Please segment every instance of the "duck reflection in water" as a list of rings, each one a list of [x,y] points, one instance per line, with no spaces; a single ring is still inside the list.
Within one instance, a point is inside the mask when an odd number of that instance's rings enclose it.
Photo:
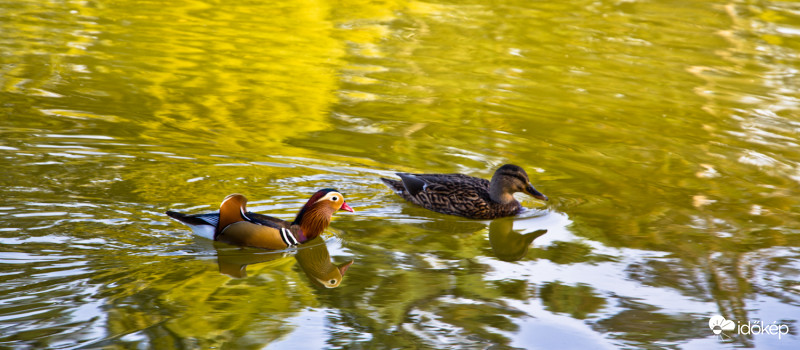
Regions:
[[[354,263],[354,259],[339,265],[333,264],[324,240],[319,236],[304,244],[298,251],[295,256],[299,264],[311,281],[319,286],[327,288],[334,288],[339,286],[347,270]]]
[[[339,286],[348,268],[353,264],[353,260],[337,265],[332,262],[326,243],[322,237],[319,236],[300,245],[293,256],[297,261],[304,272],[315,285],[327,288],[334,288]],[[272,263],[276,265],[286,263],[290,253],[269,251],[253,248],[233,248],[229,245],[215,242],[219,267],[220,272],[235,278],[242,278],[247,277],[246,267],[253,264],[264,263]]]
[[[523,234],[513,230],[514,218],[502,218],[491,221],[489,228],[489,238],[493,253],[500,260],[511,262],[520,260],[526,255],[533,240],[541,236],[548,231],[545,229],[537,230],[529,233]]]

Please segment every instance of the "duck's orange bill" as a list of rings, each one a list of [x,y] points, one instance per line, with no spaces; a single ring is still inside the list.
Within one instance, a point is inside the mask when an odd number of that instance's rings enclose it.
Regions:
[[[344,201],[340,209],[341,210],[345,210],[354,213],[354,209],[353,209],[345,202]]]

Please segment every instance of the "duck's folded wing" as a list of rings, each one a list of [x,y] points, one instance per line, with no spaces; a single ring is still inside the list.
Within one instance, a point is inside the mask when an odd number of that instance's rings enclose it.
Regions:
[[[400,173],[396,174],[400,177],[404,188],[411,196],[417,196],[418,194],[426,189],[428,185],[426,181],[415,174]]]
[[[279,228],[288,228],[290,225],[290,223],[281,219],[272,216],[250,212],[245,213],[250,220],[250,221],[256,223],[263,225],[268,226]]]
[[[215,212],[202,214],[187,214],[171,211],[167,211],[166,214],[172,218],[190,226],[205,225],[215,226],[216,227],[219,221],[219,212]],[[259,224],[278,228],[283,227],[288,227],[289,223],[281,219],[267,215],[250,212],[247,212],[246,215],[249,221]]]
[[[488,187],[489,181],[485,179],[470,176],[463,174],[416,174],[416,177],[421,180],[430,185],[437,184],[448,186],[463,184],[467,184],[475,186],[480,186],[484,185]]]

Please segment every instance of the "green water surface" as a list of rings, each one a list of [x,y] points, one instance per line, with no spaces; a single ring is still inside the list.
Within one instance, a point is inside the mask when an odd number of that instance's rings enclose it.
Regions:
[[[780,0],[652,1],[643,0],[595,1],[211,1],[0,0],[0,348],[17,349],[249,349],[388,348],[433,349],[756,348],[798,349],[800,339],[800,3]],[[329,187],[339,189],[357,213],[338,212],[322,240],[282,252],[238,248],[192,236],[188,228],[162,214],[166,209],[192,213],[215,211],[226,194],[245,193],[251,210],[291,219],[314,191]],[[487,178],[504,162],[523,166],[549,203],[518,194],[527,211],[516,218],[476,221],[434,213],[403,202],[378,180],[398,172],[461,173]],[[739,324],[787,325],[790,334],[713,333],[708,321],[715,314]],[[321,268],[355,261],[335,289],[320,285]]]

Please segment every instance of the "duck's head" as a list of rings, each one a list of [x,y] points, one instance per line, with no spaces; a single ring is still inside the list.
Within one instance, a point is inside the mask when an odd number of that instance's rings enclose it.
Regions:
[[[512,194],[518,192],[525,193],[540,200],[547,201],[548,197],[541,193],[533,187],[525,170],[518,166],[511,164],[505,164],[496,170],[490,182],[490,194],[493,200],[502,203],[507,203],[513,200]]]
[[[336,211],[341,210],[355,212],[345,201],[342,194],[336,190],[328,188],[317,191],[307,202],[300,211],[292,224],[300,225],[307,234],[309,239],[314,238],[315,234],[319,234],[327,226],[331,219],[331,217]]]
[[[312,210],[328,212],[332,215],[334,213],[339,210],[343,210],[351,212],[355,211],[346,203],[342,194],[334,189],[328,188],[317,191],[314,195],[313,194],[301,210],[302,211]]]

